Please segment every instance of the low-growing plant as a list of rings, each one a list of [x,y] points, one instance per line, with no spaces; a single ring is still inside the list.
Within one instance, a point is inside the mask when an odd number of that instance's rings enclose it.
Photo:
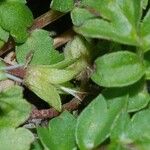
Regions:
[[[70,38],[61,53],[56,49],[55,42],[49,31],[44,30],[41,24],[36,26],[36,20],[33,20],[33,16],[31,11],[27,6],[25,0],[4,0],[0,2],[0,52],[1,56],[0,69],[0,150],[8,150],[12,149],[17,150],[73,150],[77,149],[82,150],[103,149],[112,150],[149,150],[150,144],[150,106],[149,108],[150,96],[148,90],[149,86],[150,72],[150,11],[148,0],[94,0],[52,0],[50,6],[56,18],[70,13],[74,32],[71,41]],[[43,127],[37,127],[36,136],[34,131],[27,129],[22,125],[27,120],[35,115],[34,112],[44,112],[36,115],[44,119],[45,112],[52,114],[52,117],[60,115],[50,120],[47,126]],[[23,92],[23,88],[27,88],[54,108],[39,111],[32,108],[30,103],[26,101]],[[7,63],[4,58],[10,46],[15,52],[17,64],[13,65]],[[62,102],[63,96],[68,94],[76,97],[69,102],[66,98],[67,103]],[[4,85],[8,79],[14,81],[18,84],[8,84],[6,89]],[[83,100],[87,102],[81,107],[77,107],[84,102]],[[73,109],[77,111],[72,113]]]

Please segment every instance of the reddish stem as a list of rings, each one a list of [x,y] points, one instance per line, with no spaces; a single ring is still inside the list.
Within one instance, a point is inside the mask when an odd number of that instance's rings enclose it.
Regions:
[[[11,39],[10,39],[6,42],[8,43],[3,44],[5,45],[0,49],[0,56],[1,56],[12,49],[13,48],[15,47],[15,42]]]
[[[59,115],[61,113],[57,111],[53,108],[49,108],[51,109],[44,109],[42,110],[34,109],[31,114],[30,119],[36,119],[34,118],[39,119],[48,119],[48,118],[50,119]],[[63,111],[66,110],[71,112],[72,111],[77,109],[81,103],[82,102],[77,99],[78,98],[73,98],[71,101],[63,105]],[[83,101],[86,95],[80,95],[80,97],[82,100]]]
[[[10,74],[23,79],[24,78],[26,73],[26,69],[23,68],[25,67],[21,67],[16,69],[6,71]],[[9,66],[11,65],[7,64],[5,65]]]
[[[66,14],[55,11],[51,10],[49,11],[35,19],[31,28],[30,27],[30,31],[40,28],[42,28],[55,21],[64,15]]]

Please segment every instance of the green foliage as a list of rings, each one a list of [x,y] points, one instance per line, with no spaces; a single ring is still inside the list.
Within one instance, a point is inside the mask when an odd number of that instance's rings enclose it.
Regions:
[[[34,141],[34,137],[31,132],[24,128],[20,128],[16,129],[12,128],[2,128],[4,129],[0,129],[0,148],[4,150],[9,150],[13,148],[13,149],[18,150],[29,150],[30,146],[30,144]]]
[[[27,120],[30,114],[31,110],[31,106],[23,99],[22,88],[18,86],[14,86],[6,90],[1,92],[0,95],[0,119],[0,129],[6,127],[17,127],[23,123]]]
[[[43,148],[41,144],[40,144],[38,140],[37,140],[33,142],[31,146],[31,150],[43,150]]]
[[[26,1],[27,0],[4,0],[7,2],[17,2],[24,3],[25,5]]]
[[[82,62],[79,61],[79,62],[72,64],[69,66],[63,69],[59,69],[55,68],[56,66],[53,67],[53,65],[45,66],[34,66],[28,67],[27,73],[25,78],[24,79],[24,84],[30,89],[34,92],[41,98],[47,102],[56,109],[56,110],[61,111],[61,101],[59,95],[59,89],[56,88],[61,88],[61,84],[65,83],[76,77],[84,68],[84,62],[82,66]]]
[[[75,59],[81,58],[83,59],[87,59],[84,61],[89,61],[87,60],[91,58],[89,57],[90,53],[90,46],[89,42],[84,39],[84,38],[79,36],[75,36],[74,38],[75,39],[67,43],[64,50],[64,54],[66,59],[72,59],[70,58]]]
[[[32,25],[33,17],[31,12],[28,7],[24,5],[24,4],[17,1],[4,1],[0,3],[0,26],[5,30],[9,32],[10,32],[11,36],[15,39],[16,42],[21,43],[25,42],[28,36],[27,28],[31,26]]]
[[[55,50],[54,49],[53,45],[53,41],[49,34],[50,33],[44,30],[38,29],[33,31],[25,43],[16,47],[16,51],[17,59],[19,63],[25,63],[27,57],[29,53],[33,53],[33,56],[31,61],[30,64],[35,64],[39,65],[41,64],[45,65],[52,64],[56,63],[62,60],[63,60],[63,54],[58,54],[60,53]]]
[[[146,8],[148,4],[148,0],[142,0],[142,3],[143,9],[147,9]]]
[[[74,0],[64,0],[66,1],[62,0],[52,0],[51,5],[50,7],[55,10],[62,12],[67,12],[71,10],[72,10],[72,9],[74,6]]]
[[[1,59],[0,60],[0,81],[7,78],[6,75],[4,68],[5,68],[5,64],[3,63]]]
[[[109,101],[114,97],[119,97],[124,95],[128,95],[128,106],[127,111],[130,112],[134,112],[139,110],[145,107],[146,107],[150,100],[150,96],[149,95],[145,89],[145,85],[144,80],[140,80],[139,82],[127,87],[119,88],[107,88],[102,92],[105,96],[106,98],[107,96],[108,103],[112,101]]]
[[[139,9],[140,5],[140,0],[136,1],[137,0],[129,1],[131,0],[123,1],[119,1],[115,0],[111,1],[105,1],[97,0],[96,2],[92,0],[83,0],[82,3],[83,6],[87,6],[95,10],[96,13],[94,19],[90,19],[90,18],[83,23],[80,27],[75,27],[75,31],[85,36],[90,37],[98,38],[111,39],[115,41],[127,44],[136,45],[138,45],[138,37],[136,29],[137,23],[139,21],[138,18],[140,18],[141,14]],[[74,13],[75,14],[71,14],[73,19],[75,17],[72,15],[79,15]],[[99,19],[101,15],[102,19]],[[128,10],[128,11],[125,10],[129,9]]]
[[[146,70],[146,79],[149,80],[150,78],[150,51],[149,51],[145,53],[144,58],[144,62]]]
[[[130,143],[130,139],[129,139],[127,134],[126,132],[127,126],[129,122],[130,121],[129,116],[125,111],[122,111],[120,115],[117,119],[114,125],[114,129],[112,131],[110,136],[111,140],[111,144],[109,145],[108,150],[116,150],[114,149],[121,150],[127,150],[129,148],[128,145]]]
[[[45,148],[46,149],[60,150],[61,147],[61,150],[71,150],[76,149],[75,138],[74,133],[75,129],[76,121],[75,117],[69,113],[70,112],[64,111],[59,117],[52,119],[49,123],[49,124],[48,128],[37,128],[39,137]]]
[[[85,21],[89,19],[94,18],[94,14],[90,13],[88,10],[81,8],[75,7],[72,11],[71,13],[72,21],[74,24],[74,25],[78,26],[82,25]]]
[[[93,80],[97,83],[102,86],[109,87],[120,87],[129,85],[134,83],[140,79],[144,74],[144,69],[142,64],[140,61],[139,57],[135,54],[130,52],[124,51],[120,51],[118,52],[110,53],[98,58],[95,62],[96,66],[96,70],[92,77]],[[128,71],[128,72],[126,71],[127,69]]]
[[[77,143],[80,149],[83,150],[92,149],[96,147],[100,144],[108,137],[110,133],[110,129],[112,128],[112,125],[119,112],[120,112],[124,104],[124,102],[126,98],[126,96],[114,99],[114,103],[110,104],[109,109],[108,108],[106,100],[102,95],[100,95],[84,110],[78,118],[77,122],[76,131],[76,137]]]
[[[89,58],[88,57],[89,54],[88,49],[89,48],[87,42],[85,42],[85,40],[80,37],[75,37],[73,41],[69,42],[66,46],[64,52],[65,58],[63,61],[50,65],[32,65],[28,67],[26,75],[24,79],[24,84],[37,95],[42,99],[47,102],[58,111],[61,111],[61,102],[59,94],[61,90],[62,91],[69,93],[69,89],[66,91],[64,91],[64,87],[62,87],[62,84],[64,84],[75,78],[78,75],[85,70],[88,65]],[[38,52],[37,53],[38,56],[41,57]],[[53,53],[52,52],[51,57],[53,57]]]
[[[39,67],[33,66],[31,68],[30,66],[28,73],[30,74],[27,74],[27,79],[28,77],[31,81],[31,78],[33,78],[32,81],[36,78],[38,78],[42,80],[40,81],[44,81],[44,79],[47,79],[48,82],[52,84],[61,84],[66,82],[70,80],[75,77],[77,73],[75,69],[74,70],[72,69],[67,68],[65,69],[60,69],[50,68],[52,67],[48,68],[49,67],[45,68],[45,66],[41,67],[43,66]],[[35,73],[36,71],[36,76],[33,77],[33,73]],[[42,74],[43,72],[44,74],[44,75]]]
[[[61,102],[60,97],[55,86],[53,86],[48,80],[47,81],[45,77],[41,76],[41,73],[43,73],[38,71],[38,70],[35,72],[36,71],[32,72],[28,71],[27,78],[26,76],[24,84],[29,87],[28,88],[34,92],[40,97],[47,102],[56,109],[56,110],[61,111]],[[47,75],[46,73],[47,77],[49,77],[48,74]],[[33,74],[34,72],[35,76]]]
[[[0,28],[0,39],[5,42],[7,42],[7,41],[9,37],[9,33],[6,31],[1,27]]]
[[[64,52],[65,58],[64,60],[54,64],[51,61],[52,65],[33,65],[29,66],[26,72],[26,75],[24,79],[24,84],[37,95],[46,102],[57,110],[61,112],[61,102],[60,98],[59,93],[63,93],[59,91],[63,91],[69,93],[70,93],[69,88],[70,87],[67,87],[68,89],[64,91],[64,87],[61,85],[68,82],[73,79],[83,71],[83,73],[88,64],[89,48],[88,44],[83,38],[76,36],[73,41],[69,42],[66,46]],[[59,61],[59,54],[55,53],[55,50],[52,49],[51,51],[52,53],[48,55],[53,58],[53,54],[58,54],[57,61]],[[41,54],[40,56],[38,51],[35,57],[33,56],[34,61],[36,58],[38,64],[39,57],[41,58]],[[45,47],[49,44],[52,48],[52,42],[51,45],[49,43],[50,38],[47,35],[42,36],[42,37],[46,36],[46,39],[48,39],[47,44]],[[24,56],[20,51],[20,55],[18,49],[18,57],[20,58],[19,56]],[[43,39],[41,42],[41,48],[43,45]],[[34,45],[37,45],[37,49],[39,48],[37,44]],[[39,32],[44,32],[45,33],[45,31],[41,31]],[[43,51],[45,50],[47,49],[43,49]],[[45,53],[46,55],[49,53]],[[20,50],[22,50],[21,47]],[[45,61],[45,59],[42,60]],[[36,38],[38,37],[37,35]],[[36,43],[38,42],[37,40]],[[29,49],[28,47],[27,50]]]
[[[0,40],[0,48],[2,48],[5,43],[3,42],[5,41]]]
[[[129,137],[136,146],[137,147],[140,149],[147,150],[147,149],[150,145],[149,140],[150,142],[150,127],[148,125],[150,121],[150,110],[148,109],[141,111],[134,115],[129,123],[127,131]]]
[[[146,52],[147,51],[150,49],[149,39],[150,41],[150,33],[148,29],[150,25],[150,10],[149,10],[143,20],[141,28],[141,35],[143,39],[143,48]]]
[[[121,150],[127,148],[128,150],[130,146],[128,146],[132,144],[136,147],[141,150],[146,150],[149,148],[149,144],[150,136],[148,122],[150,121],[150,117],[149,116],[150,112],[149,110],[146,110],[139,112],[133,116],[131,120],[129,119],[129,115],[125,112],[123,111],[116,122],[113,132],[112,131],[110,138],[111,136],[112,143],[109,148],[109,150],[115,150],[116,147],[120,147],[121,148],[117,148]],[[113,145],[115,144],[116,146]]]
[[[41,127],[37,128],[37,140],[34,140],[33,134],[23,127],[17,128],[29,118],[31,110],[30,104],[24,98],[22,85],[18,86],[14,85],[7,89],[4,86],[0,92],[0,149],[7,150],[13,149],[18,150],[61,150],[74,150],[78,149],[83,150],[93,150],[105,144],[107,150],[128,150],[132,149],[143,150],[148,150],[150,146],[150,129],[149,125],[150,119],[150,108],[149,110],[150,96],[148,90],[149,86],[150,72],[150,9],[147,0],[82,0],[78,1],[70,0],[52,0],[50,7],[54,10],[66,13],[70,12],[74,31],[79,34],[66,44],[61,54],[53,46],[54,42],[48,31],[41,29],[29,30],[33,22],[33,16],[30,10],[26,5],[26,0],[2,0],[0,3],[0,48],[8,41],[10,35],[15,42],[16,48],[15,52],[18,63],[25,65],[25,75],[22,81],[17,77],[9,74],[12,68],[6,67],[2,60],[0,60],[0,80],[4,80],[10,76],[15,80],[19,79],[20,82],[55,109],[60,112],[62,111],[62,102],[60,94],[69,93],[79,99],[78,93],[82,94],[82,92],[73,90],[76,88],[86,90],[89,95],[90,104],[86,106],[87,103],[77,110],[76,118],[70,113],[66,111],[62,112],[59,116],[50,120],[47,127]],[[92,89],[88,87],[93,87],[93,83],[96,88]],[[97,91],[99,86],[102,92]],[[89,81],[90,77],[94,83]],[[97,97],[92,100],[93,96]],[[12,67],[17,69],[17,66]],[[90,96],[91,92],[94,95]]]
[[[95,2],[96,1],[88,0],[83,0],[81,6],[87,6],[95,10],[87,12],[87,10],[77,11],[72,11],[72,16],[73,22],[76,27],[75,26],[75,31],[85,36],[93,38],[100,38],[112,40],[121,43],[132,45],[141,46],[145,51],[149,50],[150,46],[149,45],[149,30],[148,30],[150,18],[149,20],[149,11],[142,21],[142,24],[140,28],[140,21],[142,14],[142,4],[143,2],[143,7],[146,7],[147,1],[135,0],[129,1],[131,0],[123,0],[103,1],[99,0]],[[77,20],[76,16],[84,16],[84,20],[83,21],[83,17],[78,17],[78,19]],[[142,38],[141,42],[138,40]],[[96,15],[93,18],[92,15]],[[77,8],[75,9],[79,9],[81,8]],[[78,23],[81,22],[80,24]]]

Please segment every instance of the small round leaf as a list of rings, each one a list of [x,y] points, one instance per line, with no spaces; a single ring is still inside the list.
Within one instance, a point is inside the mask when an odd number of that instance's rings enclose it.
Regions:
[[[129,85],[134,83],[138,81],[144,74],[144,68],[142,63],[141,62],[139,57],[135,54],[131,52],[125,51],[119,51],[121,52],[116,52],[104,55],[104,56],[98,58],[95,62],[96,66],[96,70],[92,76],[92,80],[101,86],[108,87],[121,87]]]

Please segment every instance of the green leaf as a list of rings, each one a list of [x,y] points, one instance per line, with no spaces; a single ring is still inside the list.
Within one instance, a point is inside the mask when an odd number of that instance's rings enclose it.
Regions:
[[[147,9],[146,8],[148,4],[148,0],[142,0],[142,5],[143,9]]]
[[[45,77],[45,72],[44,74],[40,74],[44,72],[40,72],[31,70],[30,72],[27,72],[27,74],[25,78],[24,79],[24,84],[38,96],[45,101],[50,105],[56,109],[56,110],[61,111],[61,100],[58,92],[56,88],[47,80],[48,76],[48,73],[46,79]]]
[[[31,26],[33,21],[33,17],[31,12],[30,10],[25,4],[13,1],[8,1],[10,2],[1,2],[0,7],[0,23],[1,27],[10,33],[16,41],[16,42],[20,43],[25,42],[28,36],[27,28]]]
[[[0,28],[0,40],[5,41],[3,42],[7,42],[9,37],[9,33],[6,31],[1,27]]]
[[[146,117],[148,114],[148,112],[144,112],[147,113],[147,115],[140,116],[142,117],[140,118],[144,118],[145,116],[145,120],[144,119],[140,120],[139,118],[136,118],[136,123],[134,121],[133,122],[135,116],[139,114],[140,113],[135,114],[133,118],[130,121],[129,115],[126,111],[126,108],[124,108],[121,114],[117,119],[117,121],[115,121],[115,124],[113,130],[112,130],[110,138],[111,138],[111,143],[113,143],[116,145],[111,144],[109,150],[114,150],[118,148],[120,149],[122,146],[122,149],[127,149],[131,146],[129,145],[133,145],[133,149],[134,147],[140,150],[144,150],[144,148],[141,148],[140,147],[141,143],[143,147],[143,144],[147,144],[145,145],[147,146],[149,140],[150,139],[146,140],[142,137],[140,137],[144,134],[143,131],[145,127],[147,131],[149,131],[148,124],[149,118]],[[141,138],[143,141],[143,143],[140,142]],[[137,122],[140,124],[136,124]],[[135,139],[137,140],[135,143]],[[134,122],[134,125],[132,125],[133,123]],[[148,121],[146,120],[148,119]],[[147,135],[146,136],[147,138]],[[150,135],[149,136],[150,138]]]
[[[3,80],[7,78],[6,75],[4,68],[5,66],[4,62],[0,59],[0,80]]]
[[[128,126],[128,133],[131,139],[143,142],[146,140],[146,141],[148,140],[149,142],[150,138],[150,126],[148,125],[150,121],[150,110],[148,109],[146,110],[144,110],[137,113],[132,117],[131,121]]]
[[[56,10],[62,12],[68,12],[72,10],[74,6],[74,0],[64,0],[66,1],[62,0],[52,0],[51,5],[50,7],[54,10]]]
[[[137,45],[136,40],[130,35],[129,34],[133,34],[131,35],[136,36],[132,33],[130,33],[132,31],[125,32],[127,29],[121,29],[120,28],[121,27],[117,27],[118,30],[119,28],[122,32],[123,32],[123,30],[125,31],[124,32],[124,33],[117,32],[118,33],[114,33],[114,31],[116,31],[116,28],[115,28],[111,26],[110,25],[107,21],[102,20],[98,19],[91,19],[87,21],[83,24],[83,25],[77,28],[78,27],[74,27],[74,30],[78,33],[82,34],[84,36],[92,38],[99,38],[109,40],[111,40],[121,43],[133,45]],[[127,34],[129,32],[128,36]]]
[[[130,121],[129,116],[126,112],[122,112],[122,113],[117,120],[111,134],[111,139],[113,144],[111,144],[109,150],[115,150],[119,147],[122,147],[122,149],[130,149],[130,148],[132,144],[133,149],[144,150],[148,150],[148,149],[150,145],[149,143],[150,139],[150,129],[148,123],[149,125],[150,117],[150,111],[148,110],[144,110],[137,113],[133,116],[131,120]]]
[[[16,129],[12,128],[2,128],[4,129],[0,129],[0,148],[3,150],[11,150],[13,148],[15,150],[29,150],[30,148],[30,144],[34,141],[34,137],[30,131],[24,128],[20,128]]]
[[[146,75],[145,76],[147,80],[150,80],[150,51],[149,51],[145,53],[144,56],[144,61],[145,69],[145,73]]]
[[[140,150],[148,150],[148,148],[150,145],[149,140],[150,142],[150,128],[149,124],[150,120],[150,110],[148,109],[146,110],[144,110],[137,113],[133,116],[128,126],[128,128],[127,132],[129,137],[135,146]]]
[[[70,66],[70,65],[74,65],[72,64],[74,63],[78,60],[76,59],[74,59],[70,58],[72,59],[64,59],[63,61],[50,65],[45,65],[43,66],[42,64],[42,67],[47,68],[52,68],[55,69],[53,68],[58,69],[63,69]]]
[[[41,142],[43,147],[48,150],[49,150],[49,149],[51,146],[50,141],[50,137],[48,136],[50,136],[48,128],[42,127],[44,128],[41,127],[37,128],[37,130],[38,136]]]
[[[126,99],[126,96],[120,97],[112,100],[112,102],[108,107],[105,99],[106,98],[101,95],[99,95],[96,99],[91,102],[83,111],[78,118],[76,128],[76,140],[79,147],[82,150],[92,149],[96,147],[100,144],[109,136],[111,128],[116,117],[121,110],[124,104],[124,100]]]
[[[100,96],[99,96],[88,105],[80,115],[78,118],[76,128],[76,141],[78,145],[81,150],[92,149],[97,146],[105,139],[106,139],[108,132],[107,134],[103,136],[101,135],[107,119],[107,115],[108,111],[107,108],[107,104],[105,100],[101,94]]]
[[[120,87],[129,85],[134,83],[140,79],[144,74],[144,68],[139,58],[136,54],[126,51],[119,51],[121,52],[116,52],[104,55],[104,56],[98,58],[95,62],[96,66],[96,70],[92,76],[92,80],[101,86],[110,87]]]
[[[0,40],[0,52],[1,50],[1,49],[4,45],[5,43],[4,42]]]
[[[6,2],[15,2],[22,3],[26,4],[26,0],[3,0]]]
[[[128,145],[130,142],[130,141],[127,134],[126,133],[127,126],[130,120],[129,115],[124,111],[122,111],[122,112],[115,123],[115,124],[110,136],[111,142],[111,143],[108,148],[108,150],[126,150],[128,149]]]
[[[148,87],[145,86],[145,82],[141,83],[140,82],[136,84],[135,84],[132,86],[128,87],[129,95],[128,108],[128,112],[131,112],[138,111],[146,107],[150,101],[150,97],[149,93],[148,93],[146,88]]]
[[[71,17],[72,21],[75,26],[80,26],[81,25],[89,19],[96,17],[93,15],[95,14],[93,14],[86,9],[75,7],[71,12]]]
[[[53,46],[53,41],[51,37],[49,36],[49,32],[46,31],[41,29],[37,29],[33,31],[30,36],[25,43],[16,47],[16,53],[17,59],[19,63],[25,63],[27,55],[31,52],[33,52],[33,57],[31,61],[31,64],[41,64],[46,65],[56,63],[62,60],[63,60],[63,55],[56,51]]]
[[[90,19],[88,20],[79,27],[74,28],[76,32],[81,34],[84,36],[94,38],[100,38],[112,40],[121,43],[132,45],[138,45],[138,37],[136,29],[137,25],[136,23],[140,21],[139,19],[141,15],[139,8],[140,8],[140,1],[138,0],[138,2],[135,0],[134,1],[124,0],[118,2],[117,0],[109,1],[104,1],[99,0],[95,1],[91,0],[83,0],[82,3],[83,6],[88,7],[95,11],[97,15],[96,19]],[[102,19],[99,19],[101,15]]]
[[[31,90],[35,93],[41,98],[47,102],[52,106],[59,111],[61,111],[61,103],[59,95],[59,91],[57,91],[57,88],[60,88],[60,85],[58,84],[62,84],[67,82],[71,80],[81,73],[86,68],[87,64],[84,60],[81,59],[70,65],[64,69],[56,69],[60,67],[62,67],[60,63],[52,65],[38,65],[28,66],[28,68],[26,72],[26,76],[24,78],[24,84]],[[69,63],[71,63],[67,61],[67,63],[63,62],[64,67],[68,62]],[[55,66],[56,68],[53,68]]]
[[[74,59],[83,58],[88,60],[90,56],[90,45],[83,37],[79,36],[75,36],[73,40],[67,43],[64,50],[64,54],[66,59]]]
[[[0,128],[9,127],[17,127],[21,124],[25,122],[28,118],[30,116],[31,108],[30,104],[24,99],[23,100],[22,88],[18,86],[14,86],[0,93],[0,124]]]
[[[150,34],[149,30],[150,24],[150,8],[143,20],[141,26],[141,35],[143,39],[142,48],[143,48],[145,52],[149,50],[150,50],[150,43],[149,45],[150,41]]]
[[[118,5],[120,6],[123,11],[125,16],[126,16],[128,20],[136,30],[138,30],[140,22],[140,21],[142,14],[142,4],[141,0],[117,0]]]
[[[1,52],[1,48],[4,46],[5,42],[7,42],[9,37],[9,33],[6,31],[0,26],[0,50]]]
[[[64,111],[60,116],[53,119],[49,122],[49,127],[48,129],[40,128],[36,129],[38,130],[38,134],[41,141],[45,147],[45,148],[50,149],[56,150],[60,150],[61,147],[61,150],[71,150],[76,149],[75,138],[74,134],[75,130],[76,120],[74,116],[69,113],[70,112]]]
[[[38,141],[40,140],[37,140],[33,142],[31,146],[31,149],[29,150],[43,150],[43,148],[40,142]]]
[[[127,24],[132,24],[134,28],[136,28],[140,20],[142,14],[141,5],[141,0],[115,0],[109,1],[101,0],[97,0],[97,2],[93,2],[92,0],[82,0],[82,4],[93,8],[94,9],[98,12],[100,12],[103,17],[105,18],[105,16],[108,20],[112,20],[110,21],[115,24],[119,23],[119,20],[116,19],[119,18],[121,19],[122,16],[122,21],[124,20],[125,22],[125,17],[128,21]],[[117,10],[119,15],[120,13],[120,16],[117,15]],[[110,13],[114,12],[113,13],[113,14]]]
[[[140,81],[136,83],[133,85],[127,87],[119,88],[108,88],[103,91],[103,93],[107,98],[107,100],[111,100],[114,97],[119,97],[125,95],[129,95],[128,100],[128,107],[127,111],[129,112],[133,112],[138,111],[142,109],[147,106],[150,100],[150,97],[147,91],[147,89],[145,89],[145,82],[144,80],[140,80]],[[108,102],[109,104],[109,101]]]
[[[118,143],[123,144],[128,143],[128,135],[126,133],[127,126],[130,120],[130,118],[127,112],[123,111],[122,112],[119,117],[118,117],[116,122],[115,123],[114,127],[111,133],[110,137],[112,141],[117,143],[120,144]]]
[[[71,79],[75,78],[75,77],[79,72],[78,73],[78,68],[76,68],[73,70],[72,68],[68,69],[70,68],[63,69],[59,69],[51,68],[51,67],[50,65],[49,69],[47,65],[46,67],[41,65],[39,66],[32,66],[28,67],[27,73],[25,81],[28,80],[30,82],[38,80],[36,79],[38,78],[41,82],[44,81],[48,83],[49,84],[61,84],[71,80]]]

